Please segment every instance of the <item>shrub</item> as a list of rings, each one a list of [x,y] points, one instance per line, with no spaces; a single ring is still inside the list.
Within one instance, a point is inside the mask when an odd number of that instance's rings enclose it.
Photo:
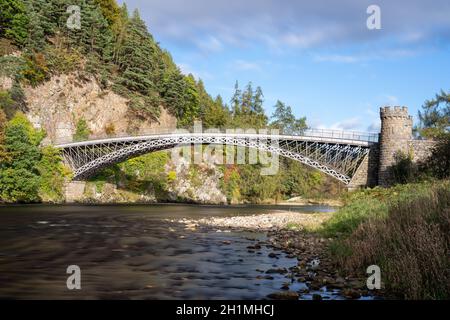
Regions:
[[[446,133],[448,134],[441,135],[430,156],[421,166],[421,169],[431,176],[440,179],[450,178],[450,133]]]
[[[383,284],[387,290],[399,297],[407,299],[448,299],[450,295],[450,285],[448,281],[450,274],[448,255],[450,248],[450,181],[432,183],[419,187],[415,184],[403,189],[401,193],[391,197],[382,205],[376,205],[377,199],[369,196],[340,210],[331,223],[332,231],[339,230],[339,226],[349,227],[340,229],[346,232],[346,236],[336,239],[330,248],[333,255],[340,267],[350,272],[363,273],[369,265],[377,265],[381,267]],[[359,223],[354,220],[358,218],[362,218]],[[366,204],[372,209],[364,209]]]
[[[70,73],[76,71],[82,70],[82,57],[80,53],[75,49],[74,50],[58,47],[49,47],[47,50],[47,56],[48,66],[50,70],[54,73],[61,74],[66,73]]]
[[[113,123],[109,123],[106,125],[105,126],[104,130],[107,136],[114,136],[115,134],[115,127]]]
[[[397,152],[394,156],[395,164],[389,168],[390,173],[394,184],[403,184],[412,182],[417,180],[418,175],[418,171],[416,166],[413,162],[412,155],[401,152]]]
[[[76,131],[73,137],[73,139],[75,142],[87,140],[88,139],[91,132],[88,127],[87,123],[85,119],[82,118],[78,120],[76,127]]]
[[[167,179],[169,183],[170,183],[176,180],[177,176],[175,171],[169,171],[167,175]]]
[[[25,64],[21,72],[22,77],[24,78],[26,83],[32,86],[36,86],[48,79],[49,75],[49,71],[45,57],[43,54],[38,53],[31,55],[25,57]]]
[[[65,178],[69,176],[69,170],[64,167],[62,163],[62,158],[60,154],[60,151],[50,146],[42,148],[42,157],[37,166],[38,171],[40,176],[39,195],[42,201],[47,202],[53,202],[55,203],[64,201],[64,190],[63,192]]]

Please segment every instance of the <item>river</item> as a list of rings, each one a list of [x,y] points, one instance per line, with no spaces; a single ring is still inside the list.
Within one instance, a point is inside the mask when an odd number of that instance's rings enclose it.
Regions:
[[[254,245],[256,239],[263,244],[266,238],[265,233],[251,232],[222,232],[199,230],[186,230],[183,225],[171,223],[167,219],[187,218],[192,219],[210,216],[229,216],[271,212],[281,207],[263,206],[232,206],[228,207],[188,205],[78,206],[56,206],[31,205],[27,206],[0,206],[0,298],[5,299],[263,299],[269,294],[280,289],[289,279],[283,274],[265,274],[264,270],[272,268],[288,268],[297,265],[297,259],[280,253],[278,260],[267,256],[274,250],[266,244],[257,252],[249,251],[248,246]],[[66,270],[69,265],[78,265],[81,270],[81,290],[68,290],[66,284],[67,276]],[[290,206],[281,208],[302,214],[331,210],[326,207],[313,207]],[[333,292],[320,292],[325,299],[339,299],[339,296]],[[300,290],[306,284],[295,282],[290,285],[292,290]],[[310,300],[312,292],[301,297]]]

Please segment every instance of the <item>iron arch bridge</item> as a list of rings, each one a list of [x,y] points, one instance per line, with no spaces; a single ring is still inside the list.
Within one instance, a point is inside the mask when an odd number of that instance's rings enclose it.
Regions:
[[[358,168],[368,154],[371,145],[378,143],[378,134],[372,134],[327,130],[318,130],[308,129],[301,135],[279,135],[235,133],[171,133],[109,138],[59,144],[54,146],[62,150],[64,161],[70,166],[74,173],[73,180],[83,180],[93,175],[104,168],[147,153],[179,147],[199,144],[208,145],[224,145],[253,148],[293,159],[325,173],[337,179],[345,184],[349,185]]]

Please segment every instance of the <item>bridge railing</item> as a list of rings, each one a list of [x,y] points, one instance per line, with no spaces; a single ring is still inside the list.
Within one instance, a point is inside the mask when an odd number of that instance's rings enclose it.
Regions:
[[[313,128],[305,130],[304,136],[316,137],[347,140],[360,141],[374,142],[375,143],[379,141],[379,134],[377,133],[364,132],[352,131],[334,130],[328,129],[311,129]]]
[[[158,135],[178,134],[186,132],[187,133],[233,133],[244,134],[249,132],[246,129],[228,128],[217,129],[200,132],[196,131],[192,128],[181,128],[177,129],[171,128],[155,128],[136,133],[102,134],[90,135],[88,139],[77,140],[72,137],[64,137],[56,139],[52,144],[59,145],[76,142],[118,138],[135,137]],[[348,131],[324,129],[316,129],[310,128],[297,132],[292,132],[281,130],[280,129],[278,135],[309,137],[316,137],[324,139],[334,139],[370,142],[375,143],[379,141],[379,133],[372,133],[353,131]],[[269,128],[265,128],[255,132],[254,130],[250,133],[258,133],[271,135],[272,134],[277,134]]]

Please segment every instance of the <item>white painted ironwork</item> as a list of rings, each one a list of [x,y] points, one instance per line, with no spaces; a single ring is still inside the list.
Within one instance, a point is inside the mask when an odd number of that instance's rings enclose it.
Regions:
[[[368,155],[370,146],[377,142],[368,135],[340,134],[325,134],[321,137],[316,130],[317,135],[304,135],[300,136],[278,135],[213,133],[158,134],[129,137],[119,137],[62,144],[55,146],[62,149],[64,159],[74,172],[74,180],[80,180],[85,179],[93,175],[100,170],[113,164],[122,162],[130,158],[156,151],[169,149],[180,146],[199,144],[215,144],[254,148],[296,160],[336,178],[348,185],[362,161]]]

